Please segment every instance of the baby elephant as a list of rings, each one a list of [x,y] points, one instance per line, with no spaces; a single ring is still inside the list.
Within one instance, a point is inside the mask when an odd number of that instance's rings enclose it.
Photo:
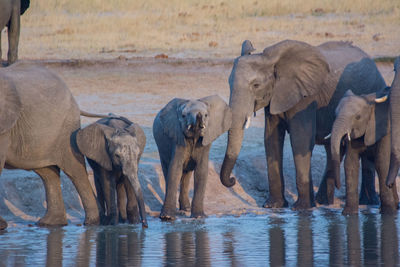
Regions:
[[[384,91],[379,93],[385,96],[377,98],[375,93],[366,95],[355,95],[349,90],[340,101],[336,110],[336,118],[332,128],[331,141],[332,158],[334,162],[336,179],[340,179],[340,149],[344,142],[345,156],[344,164],[346,179],[346,203],[342,214],[347,215],[358,212],[358,192],[359,162],[361,154],[365,153],[369,159],[375,163],[375,168],[379,178],[379,183],[381,207],[381,212],[388,213],[396,212],[398,201],[396,186],[391,191],[385,184],[385,180],[387,176],[390,162],[390,142],[389,101],[386,101],[390,88],[388,86]]]
[[[127,220],[131,223],[136,223],[141,222],[143,227],[147,227],[146,215],[143,196],[138,176],[138,169],[139,161],[144,149],[146,141],[145,134],[138,124],[134,123],[123,117],[117,118],[104,118],[78,131],[76,138],[79,150],[86,156],[91,167],[94,173],[94,179],[99,202],[103,209],[103,224],[116,224],[118,221],[118,213],[122,220]]]
[[[229,129],[231,125],[232,115],[229,106],[217,94],[196,100],[189,100],[176,98],[169,102],[157,115],[154,121],[153,128],[153,133],[158,149],[164,176],[166,180],[166,191],[164,204],[159,217],[163,220],[171,220],[175,219],[178,185],[180,184],[179,206],[181,211],[189,211],[191,208],[191,217],[197,218],[201,217],[205,217],[203,206],[203,201],[205,192],[208,173],[208,169],[209,153],[212,142],[223,133]],[[191,206],[189,199],[189,183],[191,175],[194,170],[194,194]]]

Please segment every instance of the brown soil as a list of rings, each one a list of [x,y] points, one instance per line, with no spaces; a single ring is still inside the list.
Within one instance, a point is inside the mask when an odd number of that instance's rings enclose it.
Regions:
[[[43,64],[61,76],[69,87],[83,110],[98,113],[113,113],[125,116],[142,126],[147,136],[147,145],[139,167],[139,172],[142,188],[144,192],[147,212],[151,216],[158,216],[164,199],[165,185],[151,128],[156,113],[170,100],[175,97],[186,98],[198,98],[214,94],[218,94],[227,101],[229,100],[229,88],[227,80],[232,66],[232,60],[228,59],[206,60],[208,59],[140,58],[127,59],[122,58],[114,60],[90,61],[32,61],[32,64]],[[217,139],[212,146],[207,191],[204,204],[207,215],[239,215],[245,213],[268,213],[269,210],[261,208],[268,194],[268,187],[263,139],[263,115],[261,110],[253,120],[251,127],[246,131],[244,143],[234,173],[238,181],[233,188],[225,188],[219,181],[219,170],[224,156],[226,141],[226,134]],[[24,224],[34,222],[44,215],[46,203],[44,190],[41,180],[32,172],[4,170],[0,181],[0,214],[12,225]],[[63,175],[62,180],[63,195],[70,223],[81,223],[85,216],[78,196],[70,180]],[[295,172],[289,140],[285,143],[284,168],[287,199],[291,205],[297,198],[295,183]],[[325,157],[322,147],[316,147],[313,154],[312,165],[312,173],[315,191],[316,191],[323,173]],[[389,85],[393,77],[392,64],[382,63],[379,67]],[[331,208],[339,208],[343,203],[344,187],[336,193],[335,205]],[[94,119],[82,118],[83,126],[95,120]],[[90,178],[93,183],[92,173],[89,169]]]

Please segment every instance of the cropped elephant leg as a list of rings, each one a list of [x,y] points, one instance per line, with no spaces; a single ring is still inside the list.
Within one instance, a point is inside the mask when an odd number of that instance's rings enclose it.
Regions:
[[[290,119],[289,124],[290,137],[296,171],[296,183],[298,194],[298,198],[293,207],[293,209],[298,210],[307,209],[315,206],[314,199],[314,194],[311,176],[311,156],[315,141],[315,136],[316,122],[315,111],[316,107],[311,106],[305,110],[298,112]]]
[[[375,165],[373,157],[376,155],[371,155],[371,151],[368,150],[361,154],[362,177],[362,181],[361,184],[359,204],[362,205],[379,205],[379,199],[375,189]]]
[[[285,135],[285,131],[284,122],[277,116],[265,114],[265,125],[264,142],[266,154],[268,169],[269,196],[263,206],[263,207],[268,208],[278,208],[287,207],[288,203],[284,196],[285,189],[284,185],[283,168],[283,148]]]
[[[386,178],[389,170],[390,158],[390,135],[381,139],[377,145],[377,148],[374,154],[376,155],[376,163],[375,165],[379,180],[380,199],[381,203],[380,208],[381,213],[390,214],[397,213],[398,199],[397,194],[397,190],[394,190],[386,186]]]
[[[129,179],[125,179],[124,184],[127,199],[126,206],[126,210],[128,222],[132,224],[136,224],[141,222],[141,217],[140,217],[138,201],[134,191],[131,185],[128,180]]]
[[[342,212],[343,215],[358,214],[358,204],[359,196],[358,191],[359,169],[359,157],[360,159],[359,153],[355,150],[351,148],[351,143],[349,143],[347,147],[346,155],[344,163],[345,173],[346,195],[346,201],[345,206]]]
[[[191,210],[191,206],[189,198],[189,195],[190,179],[193,172],[194,171],[190,171],[186,172],[184,171],[181,179],[180,188],[179,203],[179,207],[180,211],[186,212]]]
[[[202,148],[202,153],[201,157],[197,163],[194,173],[194,192],[191,211],[191,217],[196,218],[206,217],[204,210],[204,198],[206,189],[206,185],[208,176],[208,168],[209,152],[211,145]]]
[[[174,156],[169,165],[168,170],[168,174],[166,180],[166,190],[164,204],[161,211],[160,216],[161,220],[175,220],[177,199],[176,195],[178,190],[178,185],[182,176],[183,168],[183,156],[185,153],[185,147],[181,146],[177,146],[173,152]]]
[[[0,152],[0,176],[4,167],[7,149],[9,145],[9,136],[4,135],[0,136],[0,147],[5,150],[1,151]],[[0,230],[6,229],[8,225],[6,221],[0,216]],[[1,60],[1,52],[0,54],[0,62]],[[1,40],[0,38],[0,42],[1,44]]]
[[[40,226],[48,226],[67,225],[66,213],[62,196],[60,178],[60,172],[59,168],[55,166],[53,166],[33,170],[41,177],[45,187],[47,207],[47,211],[44,217],[43,217],[36,223]]]
[[[326,160],[326,165],[324,174],[319,187],[318,191],[316,195],[316,201],[320,204],[329,205],[334,203],[334,197],[335,183],[332,162],[330,143],[324,145],[325,150],[327,159]]]
[[[8,50],[8,64],[12,64],[13,63],[17,60],[18,56],[18,47],[20,31],[20,16],[19,11],[15,6],[13,9],[11,18],[9,22],[8,33],[8,45],[9,43]]]
[[[106,207],[106,219],[103,224],[109,224],[114,225],[118,223],[117,205],[116,200],[116,181],[115,174],[106,170],[102,168],[101,167],[100,173],[102,185]]]
[[[117,183],[116,187],[117,195],[117,208],[118,206],[117,212],[118,210],[119,223],[123,223],[127,221],[127,213],[126,209],[127,203],[127,198],[126,194],[125,187],[124,183]]]
[[[84,158],[80,155],[72,155],[67,159],[71,162],[68,162],[69,168],[62,168],[63,171],[68,175],[75,187],[81,199],[85,212],[85,216],[84,225],[99,225],[100,221],[99,211],[100,209],[94,193],[88,178],[84,163]]]

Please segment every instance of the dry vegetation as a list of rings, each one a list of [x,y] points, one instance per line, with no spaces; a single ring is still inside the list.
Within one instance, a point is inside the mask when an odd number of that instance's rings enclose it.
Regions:
[[[23,17],[20,50],[20,58],[114,58],[120,56],[152,56],[163,53],[173,57],[231,57],[236,56],[244,39],[251,39],[258,50],[284,39],[296,39],[315,44],[330,40],[350,40],[374,56],[386,55],[393,56],[400,54],[400,0],[339,0],[335,1],[325,0],[307,0],[303,1],[281,0],[259,1],[226,0],[212,1],[173,0],[169,1],[157,0],[43,0],[31,2],[31,7]]]

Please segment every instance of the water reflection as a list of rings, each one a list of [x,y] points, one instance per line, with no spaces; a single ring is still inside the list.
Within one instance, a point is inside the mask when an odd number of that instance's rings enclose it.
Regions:
[[[89,227],[69,226],[62,228],[12,227],[0,233],[0,266],[166,266],[318,266],[349,266],[376,265],[399,266],[399,222],[396,216],[381,215],[376,212],[369,212],[358,216],[342,217],[338,211],[326,210],[318,210],[307,213],[299,213],[286,211],[265,216],[253,216],[210,218],[203,221],[191,220],[183,220],[172,223],[163,223],[155,219],[151,219],[149,229],[128,225]]]

